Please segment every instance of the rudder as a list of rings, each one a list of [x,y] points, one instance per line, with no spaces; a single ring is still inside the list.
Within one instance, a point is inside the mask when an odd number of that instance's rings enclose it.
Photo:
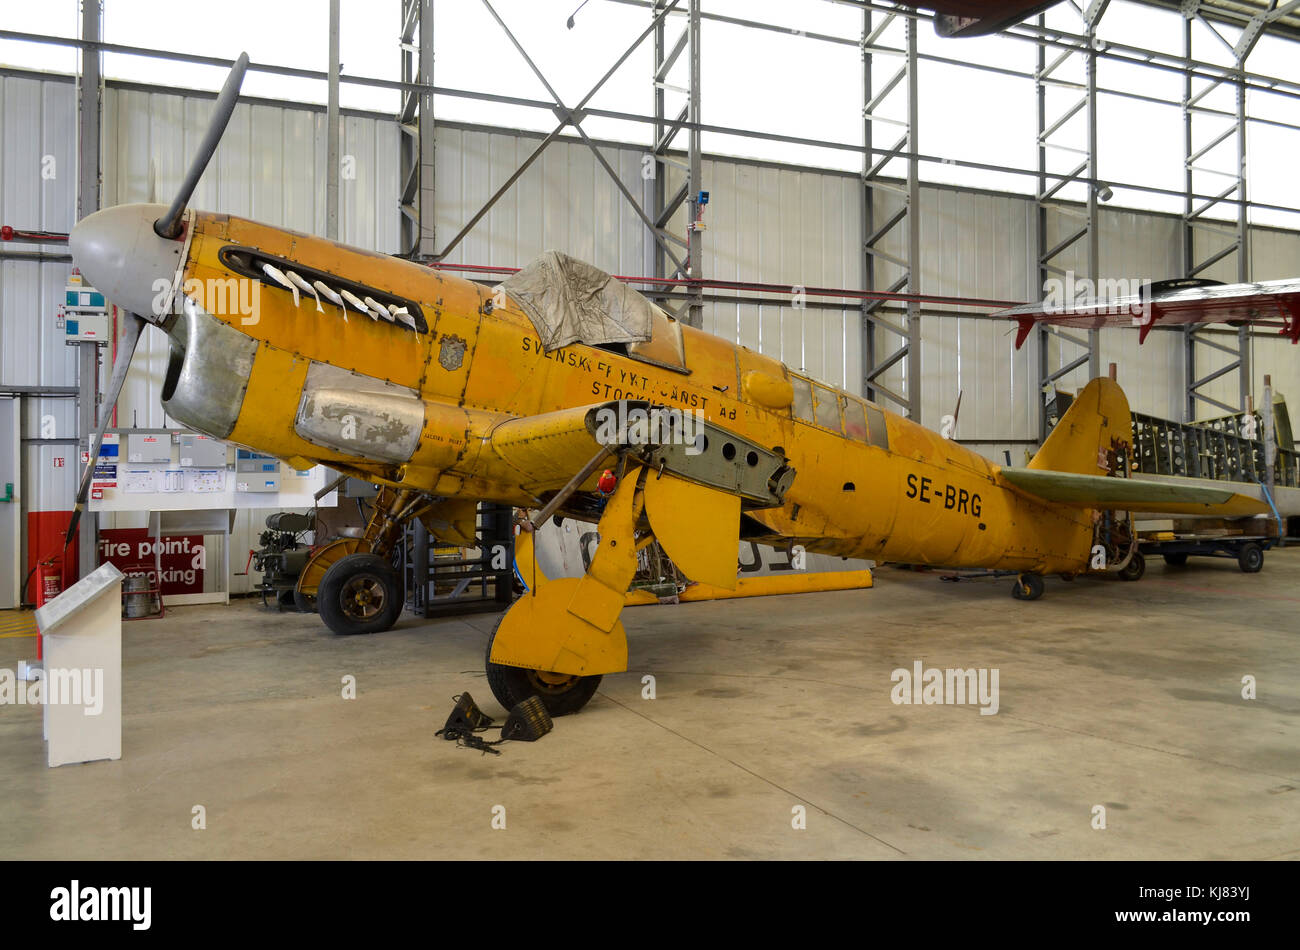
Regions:
[[[1027,466],[1031,469],[1094,475],[1108,471],[1107,454],[1116,447],[1116,443],[1132,444],[1132,420],[1126,396],[1116,381],[1107,377],[1100,377],[1088,382]]]

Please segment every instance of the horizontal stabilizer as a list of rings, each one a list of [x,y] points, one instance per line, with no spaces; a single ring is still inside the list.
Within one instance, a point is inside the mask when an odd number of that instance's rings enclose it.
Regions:
[[[1224,517],[1246,517],[1268,513],[1268,505],[1257,499],[1217,486],[1179,484],[1138,479],[1088,475],[1021,468],[1002,468],[999,475],[1010,484],[1044,500],[1074,507],[1179,514],[1217,515]]]

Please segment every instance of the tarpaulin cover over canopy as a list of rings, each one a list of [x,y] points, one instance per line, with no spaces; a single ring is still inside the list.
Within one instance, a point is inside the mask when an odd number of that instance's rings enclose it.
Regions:
[[[658,308],[642,295],[599,268],[554,250],[546,252],[503,283],[503,288],[520,306],[532,321],[547,352],[573,342],[590,344],[642,342],[651,339],[653,317]]]

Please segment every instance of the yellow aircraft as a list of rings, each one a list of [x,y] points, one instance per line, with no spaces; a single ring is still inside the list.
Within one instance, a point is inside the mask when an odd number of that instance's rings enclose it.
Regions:
[[[681,324],[606,274],[561,255],[551,253],[495,289],[416,264],[232,216],[188,210],[186,204],[228,121],[247,60],[242,56],[223,90],[205,142],[172,206],[126,205],[100,211],[79,222],[70,238],[74,259],[92,284],[133,315],[109,386],[99,438],[143,327],[152,323],[171,338],[162,401],[169,416],[200,432],[278,457],[298,469],[320,464],[382,486],[364,536],[337,540],[317,551],[300,582],[327,624],[338,633],[367,633],[390,628],[401,611],[401,589],[389,557],[404,525],[416,518],[448,543],[473,545],[476,503],[486,500],[536,510],[535,525],[556,513],[599,522],[600,543],[585,576],[536,584],[503,615],[488,645],[487,672],[494,695],[507,708],[538,694],[553,715],[576,711],[591,698],[602,675],[627,669],[627,644],[620,616],[639,550],[656,539],[688,578],[733,589],[739,539],[801,546],[827,555],[1016,572],[1015,597],[1040,597],[1045,576],[1127,565],[1137,542],[1115,510],[1245,515],[1264,511],[1259,501],[1214,488],[1187,488],[1123,478],[1132,427],[1124,393],[1111,378],[1089,382],[1027,468],[1002,468],[948,439],[847,392],[821,385],[766,356]]]

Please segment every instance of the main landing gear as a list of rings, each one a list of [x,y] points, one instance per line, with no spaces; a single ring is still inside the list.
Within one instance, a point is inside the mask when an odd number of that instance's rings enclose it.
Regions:
[[[552,717],[578,712],[593,697],[602,679],[602,675],[572,675],[491,663],[491,653],[503,615],[494,628],[486,649],[486,677],[493,695],[504,708],[511,709],[531,696],[537,696]]]
[[[323,622],[337,635],[350,635],[377,633],[391,628],[400,616],[404,597],[401,580],[391,561],[393,549],[406,523],[426,512],[431,505],[429,500],[413,491],[383,488],[375,498],[367,526],[361,536],[336,539],[316,549],[300,575],[294,598],[308,605],[313,603]]]
[[[317,598],[317,609],[322,619],[335,633],[347,635],[380,632],[391,628],[398,618],[402,607],[402,590],[397,572],[387,560],[375,554],[355,553],[346,555],[329,567],[321,581]]]

